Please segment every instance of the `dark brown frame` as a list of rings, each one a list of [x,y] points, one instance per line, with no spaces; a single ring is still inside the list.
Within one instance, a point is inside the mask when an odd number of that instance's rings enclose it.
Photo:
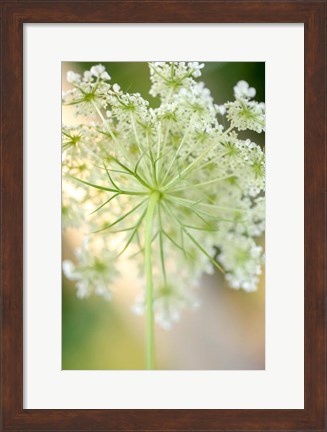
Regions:
[[[325,414],[326,400],[326,329],[325,325],[326,203],[325,123],[326,113],[326,41],[325,36],[326,4],[325,0],[272,1],[260,0],[244,1],[240,0],[230,1],[165,1],[152,0],[136,1],[96,1],[2,0],[2,91],[1,95],[2,117],[1,193],[2,197],[1,218],[1,235],[2,257],[1,275],[2,295],[1,386],[2,430],[7,431],[101,431],[118,431],[125,430],[154,431],[228,431],[327,431],[327,426]],[[305,408],[301,410],[126,410],[23,410],[23,123],[23,24],[28,22],[45,23],[79,23],[83,22],[102,23],[280,23],[304,23],[305,27],[305,387]]]

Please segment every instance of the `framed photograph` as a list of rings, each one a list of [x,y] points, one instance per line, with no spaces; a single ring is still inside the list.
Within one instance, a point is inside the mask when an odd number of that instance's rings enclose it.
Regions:
[[[264,85],[265,62],[164,62],[62,63],[63,83],[62,133],[63,263],[62,369],[67,370],[91,369],[220,370],[264,370],[264,228],[265,224]],[[240,74],[252,84],[251,88],[246,80],[227,81],[232,74]],[[212,94],[204,84],[207,79],[213,84]],[[226,96],[234,97],[234,101],[224,103],[224,88]],[[101,312],[108,320],[106,324],[101,319]],[[96,318],[92,318],[91,310],[96,310]],[[242,332],[244,345],[238,338]],[[136,92],[137,87],[146,94]]]
[[[27,1],[2,1],[1,166],[1,292],[2,298],[1,391],[2,430],[97,431],[141,430],[326,431],[325,343],[326,185],[326,53],[325,34],[326,6],[324,1],[273,2],[213,1]]]

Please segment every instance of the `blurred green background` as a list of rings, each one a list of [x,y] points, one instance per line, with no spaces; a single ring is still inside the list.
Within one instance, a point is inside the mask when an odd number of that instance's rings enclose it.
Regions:
[[[202,305],[195,311],[185,311],[180,321],[169,332],[156,327],[156,357],[158,369],[193,370],[209,369],[214,370],[244,370],[265,368],[265,300],[263,275],[257,291],[253,293],[247,293],[229,288],[225,283],[219,272],[211,276],[204,275],[198,293]],[[81,300],[76,297],[74,284],[63,277],[62,288],[62,369],[71,370],[144,369],[144,333],[145,327],[144,318],[134,315],[130,308],[139,291],[134,263],[122,262],[121,267],[121,277],[115,288],[112,302],[107,302],[96,296]],[[265,101],[265,63],[247,62],[207,63],[200,78],[210,90],[217,104],[222,104],[233,99],[233,86],[240,80],[244,80],[257,89],[256,101]],[[101,61],[86,63],[62,62],[62,86],[64,91],[70,87],[66,80],[66,74],[69,69],[80,73],[99,63],[105,65],[113,83],[117,82],[124,91],[140,93],[155,108],[159,101],[148,95],[150,85],[148,65],[144,63],[109,63]],[[63,232],[63,259],[73,258],[73,249],[80,244],[80,233],[74,229],[69,229]],[[80,122],[72,115],[71,107],[63,107],[62,122],[67,125]],[[246,131],[240,137],[248,138],[260,145],[264,146],[264,134]]]

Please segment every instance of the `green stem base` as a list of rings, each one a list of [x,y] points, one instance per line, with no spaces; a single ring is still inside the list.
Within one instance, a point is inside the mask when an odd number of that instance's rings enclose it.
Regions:
[[[151,194],[145,218],[145,262],[146,284],[146,369],[151,370],[155,369],[154,360],[154,324],[153,301],[153,291],[152,246],[152,236],[154,215],[156,206],[160,198],[160,192],[155,191]]]

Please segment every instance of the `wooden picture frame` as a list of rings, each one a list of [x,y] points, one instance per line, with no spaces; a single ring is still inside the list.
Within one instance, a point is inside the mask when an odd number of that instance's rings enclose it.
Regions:
[[[326,400],[326,338],[325,315],[326,215],[326,41],[325,37],[326,5],[325,0],[273,1],[205,1],[109,1],[84,1],[74,0],[62,1],[2,0],[2,13],[1,70],[2,74],[1,105],[2,142],[1,147],[1,244],[2,256],[1,279],[2,310],[1,349],[1,402],[3,431],[69,431],[119,431],[123,430],[180,431],[188,430],[225,431],[273,430],[278,431],[325,431],[327,427],[325,414]],[[305,290],[305,406],[303,410],[288,409],[278,410],[263,409],[251,410],[125,409],[102,410],[56,409],[23,409],[23,23],[92,23],[304,23],[305,46]]]

